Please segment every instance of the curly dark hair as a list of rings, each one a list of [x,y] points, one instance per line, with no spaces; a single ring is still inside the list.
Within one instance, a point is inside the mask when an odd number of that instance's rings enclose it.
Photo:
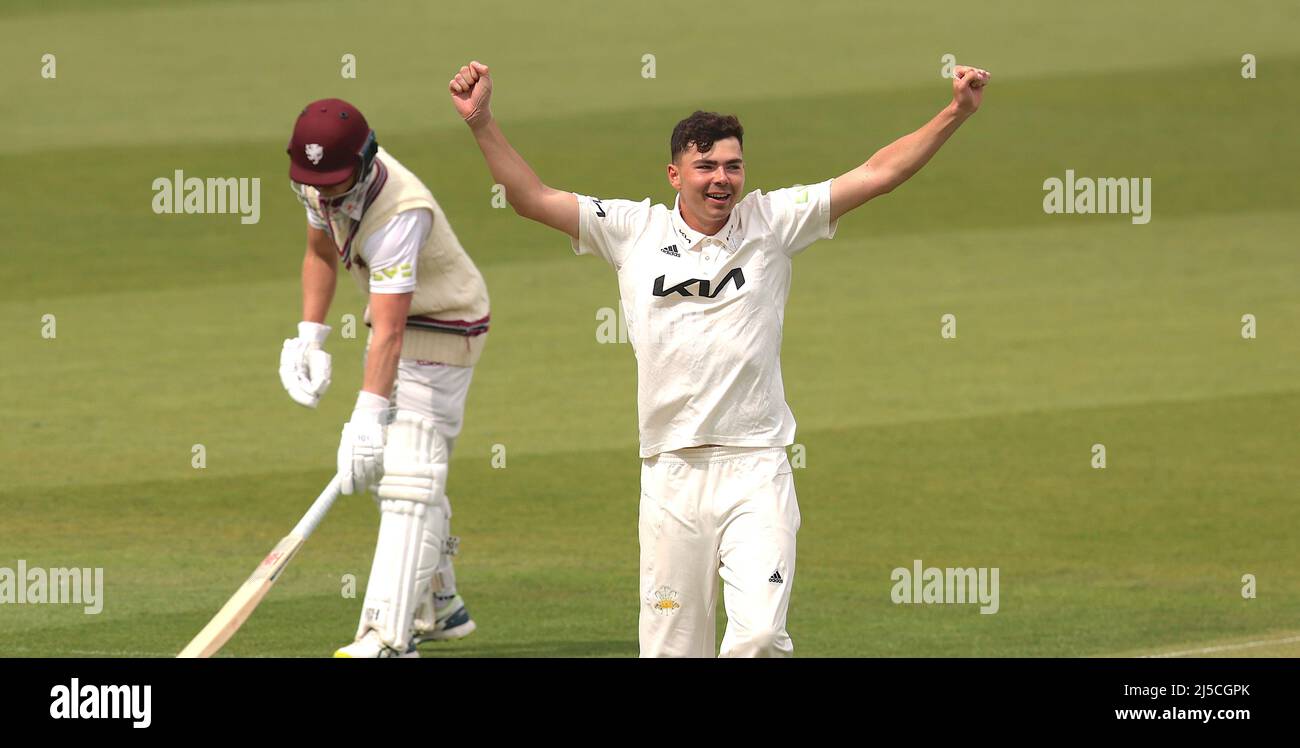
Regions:
[[[734,136],[743,147],[743,127],[736,116],[697,110],[687,118],[681,121],[675,126],[670,140],[671,158],[674,162],[693,143],[701,154],[711,150],[716,141]]]

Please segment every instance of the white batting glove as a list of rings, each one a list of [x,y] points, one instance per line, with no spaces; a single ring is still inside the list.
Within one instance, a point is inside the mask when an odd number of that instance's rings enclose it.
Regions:
[[[389,406],[388,399],[363,390],[359,395],[350,421],[344,425],[337,458],[337,471],[340,478],[342,494],[348,495],[364,493],[369,487],[378,483],[383,473],[383,450],[385,438],[385,422]]]
[[[282,384],[293,400],[306,407],[315,408],[329,387],[331,379],[331,356],[321,348],[331,329],[326,325],[304,321],[298,324],[298,337],[285,340],[282,348],[279,371]]]

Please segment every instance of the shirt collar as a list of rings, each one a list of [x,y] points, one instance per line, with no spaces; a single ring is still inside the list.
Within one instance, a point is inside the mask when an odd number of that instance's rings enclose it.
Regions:
[[[699,232],[691,228],[682,217],[680,211],[680,192],[675,199],[671,215],[672,223],[676,233],[685,241],[688,249],[693,249],[702,241],[712,238],[722,243],[729,252],[735,252],[739,246],[743,235],[743,227],[738,206],[734,206],[727,222],[721,230],[714,235],[710,236]]]
[[[355,221],[361,221],[365,206],[365,199],[380,171],[375,160],[372,164],[367,176],[343,197],[330,199],[323,196],[318,196],[323,213],[341,211]]]

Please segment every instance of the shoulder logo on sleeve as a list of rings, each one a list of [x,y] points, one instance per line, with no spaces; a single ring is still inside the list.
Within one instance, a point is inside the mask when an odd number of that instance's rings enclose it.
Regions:
[[[676,257],[680,257],[680,253],[676,244],[674,244],[660,249],[661,252],[670,256]]]
[[[802,186],[795,194],[795,204],[807,204],[809,197],[808,192],[808,188]]]
[[[376,282],[380,282],[400,277],[403,278],[410,278],[412,274],[411,266],[409,262],[403,263],[399,266],[391,267],[373,271],[371,275],[371,279]]]
[[[596,215],[602,218],[606,217],[606,213],[604,210],[600,200],[598,199],[592,198],[592,202],[593,202],[596,208]]]
[[[324,152],[322,145],[311,143],[305,145],[305,153],[308,159],[314,164],[319,164],[323,158]]]

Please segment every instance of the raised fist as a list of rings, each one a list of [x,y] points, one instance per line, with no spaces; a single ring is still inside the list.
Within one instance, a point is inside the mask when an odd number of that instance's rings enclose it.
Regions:
[[[958,109],[969,114],[977,111],[982,101],[983,91],[991,76],[986,70],[968,66],[956,66],[953,72],[953,99]]]
[[[492,85],[488,66],[473,60],[468,66],[463,66],[449,83],[449,88],[454,106],[462,118],[472,127],[485,123],[491,119],[489,105]]]

